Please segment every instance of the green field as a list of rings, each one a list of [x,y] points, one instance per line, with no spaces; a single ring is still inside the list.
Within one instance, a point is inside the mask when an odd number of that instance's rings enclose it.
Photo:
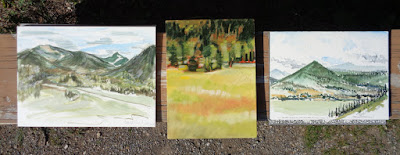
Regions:
[[[255,71],[254,65],[250,65],[251,67],[240,65],[234,65],[233,67],[206,73],[200,72],[186,72],[173,68],[167,69],[168,89],[168,138],[225,138],[256,137],[256,94]]]

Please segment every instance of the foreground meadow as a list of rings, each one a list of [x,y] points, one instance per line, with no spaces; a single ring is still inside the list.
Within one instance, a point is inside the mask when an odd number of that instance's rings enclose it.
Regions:
[[[167,69],[168,89],[168,138],[210,138],[227,137],[231,138],[250,137],[256,137],[256,98],[255,69],[254,65],[242,65],[238,64],[230,68],[207,73],[191,72],[186,72],[173,68]]]
[[[269,116],[272,119],[276,119],[293,120],[293,117],[296,117],[298,119],[372,119],[376,118],[380,115],[387,113],[387,117],[389,115],[387,109],[388,103],[388,99],[386,95],[377,100],[368,104],[363,105],[349,112],[342,116],[338,117],[329,117],[329,112],[335,110],[336,108],[348,105],[353,102],[345,101],[313,101],[291,100],[283,101],[275,100],[271,101],[271,110],[274,114]]]
[[[283,119],[292,120],[294,116],[299,119],[333,119],[328,116],[329,112],[330,111],[335,110],[335,108],[345,105],[349,103],[349,101],[310,101],[294,100],[282,101],[278,101],[274,100],[276,101],[271,101],[271,109],[269,109],[275,113],[269,117],[272,119]]]
[[[77,126],[81,127],[96,126],[103,126],[107,123],[107,126],[116,127],[122,126],[126,124],[130,124],[130,126],[143,126],[147,127],[154,126],[153,120],[155,119],[154,100],[153,98],[141,95],[125,95],[107,91],[86,88],[70,87],[67,89],[73,89],[80,93],[80,97],[75,100],[70,100],[64,96],[66,87],[48,84],[45,84],[43,90],[42,88],[40,97],[36,98],[31,96],[24,101],[19,105],[21,115],[19,115],[18,121],[19,125],[24,126],[29,123],[29,126]]]

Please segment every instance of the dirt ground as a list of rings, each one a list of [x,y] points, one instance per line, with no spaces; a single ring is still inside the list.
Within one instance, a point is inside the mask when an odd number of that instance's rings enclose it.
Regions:
[[[156,128],[19,128],[13,125],[0,126],[0,154],[93,154],[106,154],[110,153],[121,154],[131,153],[140,154],[395,154],[399,151],[400,145],[400,120],[389,121],[387,125],[373,126],[271,126],[265,121],[258,121],[258,136],[254,139],[211,139],[167,140],[167,136],[166,123],[158,122]]]
[[[265,121],[258,121],[258,136],[254,139],[224,139],[202,140],[167,140],[167,134],[166,123],[158,122],[156,128],[19,128],[14,125],[0,126],[0,154],[116,154],[124,154],[128,153],[137,154],[396,154],[400,148],[400,120],[389,120],[387,125],[373,126],[271,126]],[[73,24],[79,23],[88,24],[100,24],[119,25],[133,24],[133,22],[142,23],[157,21],[163,22],[158,16],[163,15],[162,3],[151,1],[135,4],[136,1],[123,1],[130,5],[116,4],[112,1],[76,0],[20,0],[16,1],[10,0],[1,0],[0,13],[0,33],[13,33],[19,23]],[[311,7],[315,10],[305,11],[295,9],[287,14],[282,14],[270,20],[278,20],[284,17],[294,17],[283,20],[270,24],[264,24],[264,26],[300,29],[311,29],[310,26],[315,29],[336,28],[348,29],[361,28],[372,29],[389,27],[391,23],[395,23],[395,14],[384,8],[391,5],[386,3],[364,11],[356,3],[358,12],[353,12],[351,18],[342,18],[347,16],[346,12],[355,9],[343,10],[344,14],[336,13],[333,18],[325,18],[325,15],[331,15],[331,13],[322,14],[314,12],[324,11],[324,7]],[[374,19],[368,19],[372,24],[368,25],[369,22],[363,22],[363,18],[355,17],[372,17],[364,14],[372,12]],[[174,9],[172,15],[186,15],[179,12],[185,10]],[[241,12],[233,8],[233,12],[244,13],[248,12],[253,13],[257,11],[250,10]],[[373,20],[379,20],[381,26],[370,28],[376,24]],[[217,9],[214,13],[221,13],[231,10]],[[121,9],[112,7],[131,7],[131,4],[135,9]],[[284,10],[280,4],[271,3],[271,6],[278,6]],[[370,10],[376,10],[385,13],[377,14]],[[112,9],[104,9],[98,6],[107,6]],[[212,15],[207,13],[214,10],[200,13]],[[329,19],[331,20],[318,20],[318,18]],[[155,5],[152,10],[152,3],[157,3]],[[162,10],[154,14],[157,9]],[[310,15],[322,15],[315,17]],[[120,18],[119,15],[127,15]],[[157,30],[164,28],[160,26]],[[191,9],[186,11],[191,13]],[[346,25],[350,21],[354,22]],[[136,13],[136,19],[133,18]]]

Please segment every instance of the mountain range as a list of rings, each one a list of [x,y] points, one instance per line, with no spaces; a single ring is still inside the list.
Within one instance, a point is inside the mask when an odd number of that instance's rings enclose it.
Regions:
[[[271,94],[278,92],[282,94],[289,94],[288,90],[289,91],[294,92],[301,92],[306,91],[311,94],[319,94],[324,93],[346,95],[353,95],[356,93],[370,93],[376,90],[376,88],[368,88],[365,86],[359,86],[362,84],[370,82],[383,84],[387,83],[387,75],[379,74],[380,75],[371,74],[374,76],[386,76],[386,78],[374,78],[366,77],[370,79],[363,78],[366,76],[355,76],[355,74],[349,75],[342,75],[335,72],[325,67],[316,61],[314,61],[299,70],[294,73],[287,76],[279,80],[272,85],[272,90]],[[380,81],[373,81],[371,80],[382,80]]]
[[[118,76],[117,72],[127,72],[133,77],[140,77],[140,79],[154,78],[154,75],[148,74],[150,72],[155,73],[155,45],[149,47],[133,58],[125,63],[121,62],[128,58],[122,57],[119,53],[115,53],[111,56],[107,58],[101,58],[95,55],[81,51],[71,51],[49,45],[39,45],[39,46],[19,52],[17,56],[18,60],[18,65],[34,65],[39,67],[41,72],[46,72],[50,74],[60,74],[70,72],[81,74],[98,74],[111,76],[113,75]],[[148,57],[154,57],[152,59]]]

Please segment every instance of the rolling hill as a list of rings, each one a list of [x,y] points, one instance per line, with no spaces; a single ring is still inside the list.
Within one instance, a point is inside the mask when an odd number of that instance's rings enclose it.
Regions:
[[[117,68],[116,68],[105,74],[105,75],[117,77],[123,77],[126,72],[132,78],[139,78],[140,80],[144,80],[151,79],[155,78],[155,67],[156,59],[155,54],[156,56],[156,50],[154,45],[152,45],[142,51],[141,53],[134,57],[126,63]]]

